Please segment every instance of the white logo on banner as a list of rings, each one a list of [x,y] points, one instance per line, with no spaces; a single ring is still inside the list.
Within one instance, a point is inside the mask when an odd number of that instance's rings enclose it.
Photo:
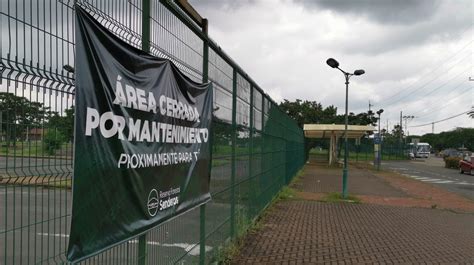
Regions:
[[[147,206],[149,215],[153,217],[154,216],[155,216],[158,210],[159,204],[159,202],[158,193],[156,189],[152,189],[149,194]]]

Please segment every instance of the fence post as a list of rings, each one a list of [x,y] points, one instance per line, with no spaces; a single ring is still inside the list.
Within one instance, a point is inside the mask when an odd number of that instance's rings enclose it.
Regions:
[[[200,252],[199,265],[205,265],[205,244],[206,238],[205,227],[206,209],[206,205],[202,204],[200,207]],[[204,38],[203,43],[203,64],[202,79],[203,83],[208,83],[208,71],[209,51],[209,47],[208,40]],[[209,35],[208,34],[208,20],[203,18],[202,23],[202,30],[205,36]],[[212,145],[211,148],[212,150]]]
[[[253,180],[252,177],[252,169],[253,147],[253,126],[254,128],[253,121],[254,112],[253,107],[253,95],[254,85],[250,83],[250,107],[249,128],[249,171],[248,169],[249,175],[249,184],[250,182],[249,190],[250,192],[248,197],[249,207],[250,218],[253,219],[253,206],[252,208],[254,197],[254,185],[252,185]]]
[[[260,159],[260,163],[261,169],[259,175],[260,179],[257,182],[259,194],[257,196],[257,201],[258,209],[260,212],[263,208],[261,200],[262,194],[261,184],[261,179],[264,179],[264,174],[266,174],[265,165],[266,165],[264,161],[266,157],[265,150],[265,104],[267,100],[265,95],[266,94],[262,93],[261,106],[261,136],[260,153],[261,151]]]
[[[142,0],[142,50],[149,53],[150,43],[150,0]],[[140,235],[138,241],[138,265],[145,265],[147,256],[146,243],[146,232],[145,234]]]
[[[235,178],[236,160],[235,162],[236,154],[236,144],[237,136],[236,132],[237,128],[236,123],[236,109],[237,101],[236,103],[237,83],[237,72],[235,68],[233,68],[232,93],[232,133],[231,138],[232,136],[231,157],[231,211],[230,216],[231,214],[230,223],[231,221],[230,230],[230,235],[232,240],[235,236]]]

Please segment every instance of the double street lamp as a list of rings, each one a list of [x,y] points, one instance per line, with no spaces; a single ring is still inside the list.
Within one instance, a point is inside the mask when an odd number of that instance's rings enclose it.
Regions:
[[[346,89],[345,106],[345,119],[344,142],[344,156],[343,179],[343,187],[342,196],[344,199],[347,198],[347,188],[348,168],[348,139],[347,135],[348,123],[348,89],[349,81],[350,77],[354,75],[358,76],[365,73],[363,69],[356,70],[352,73],[349,73],[339,68],[339,62],[332,58],[329,58],[326,62],[330,67],[335,68],[339,70],[344,74],[345,78]]]

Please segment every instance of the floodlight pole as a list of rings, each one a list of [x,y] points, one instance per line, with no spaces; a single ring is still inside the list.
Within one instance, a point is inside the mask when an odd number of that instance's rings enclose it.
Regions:
[[[363,70],[357,70],[353,73],[349,73],[339,68],[339,64],[334,58],[329,58],[326,62],[330,67],[335,68],[339,70],[344,74],[345,78],[346,89],[345,104],[345,118],[344,141],[344,157],[343,178],[343,182],[342,197],[346,200],[348,193],[347,181],[348,177],[348,94],[349,80],[351,76],[356,75],[361,75],[366,72]]]
[[[380,171],[381,159],[381,154],[382,150],[381,149],[382,144],[381,133],[380,126],[381,118],[380,120],[381,113],[379,112],[377,112],[378,116],[378,130],[379,148],[377,160],[377,171]]]
[[[381,114],[382,114],[384,110],[382,109],[381,109],[375,113],[379,114],[378,115],[378,144],[377,161],[377,168],[378,172],[380,170],[382,151],[382,139],[380,125],[381,127]]]
[[[348,138],[347,134],[348,128],[348,91],[349,81],[351,74],[345,72],[340,69],[344,74],[345,76],[346,91],[345,100],[345,120],[344,141],[344,158],[343,179],[343,189],[342,196],[344,199],[347,198],[348,192],[347,182],[348,174]]]

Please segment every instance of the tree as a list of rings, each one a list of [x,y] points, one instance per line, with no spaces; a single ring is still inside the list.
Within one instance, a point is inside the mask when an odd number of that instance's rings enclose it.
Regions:
[[[64,110],[65,114],[64,116],[60,116],[57,112],[53,112],[50,118],[49,117],[48,127],[51,129],[58,129],[62,136],[63,135],[65,140],[69,141],[73,141],[74,131],[74,107]]]
[[[337,108],[332,105],[325,108],[319,103],[315,101],[304,101],[297,99],[293,102],[289,101],[285,99],[279,106],[284,112],[297,121],[298,125],[302,128],[304,124],[344,124],[345,120],[345,114],[337,115]],[[348,114],[348,124],[353,125],[375,125],[377,123],[377,119],[371,111],[369,112],[356,114],[352,112]]]
[[[324,108],[321,103],[317,103],[316,101],[304,101],[297,99],[293,102],[286,99],[278,106],[287,114],[296,121],[301,128],[302,128],[304,124],[345,124],[345,114],[337,115],[337,108],[332,105]],[[362,113],[356,114],[352,112],[348,114],[348,124],[353,125],[375,125],[377,121],[372,112]],[[320,146],[327,149],[329,145],[327,139],[306,139],[306,149],[307,153],[312,147]]]
[[[7,141],[12,141],[15,145],[16,140],[24,136],[28,130],[38,127],[49,118],[50,110],[49,112],[49,107],[44,107],[43,103],[37,102],[30,102],[27,98],[18,96],[12,93],[0,92],[0,103],[1,131],[6,137]]]
[[[433,148],[434,150],[439,151],[449,148],[457,148],[464,147],[469,150],[474,151],[474,128],[457,128],[454,130],[446,132],[442,132],[438,134],[426,134],[420,137],[420,141],[429,143]]]
[[[45,134],[43,140],[43,144],[44,142],[45,149],[48,155],[55,155],[56,150],[60,148],[62,143],[65,141],[65,136],[59,130],[55,129],[48,129]]]

